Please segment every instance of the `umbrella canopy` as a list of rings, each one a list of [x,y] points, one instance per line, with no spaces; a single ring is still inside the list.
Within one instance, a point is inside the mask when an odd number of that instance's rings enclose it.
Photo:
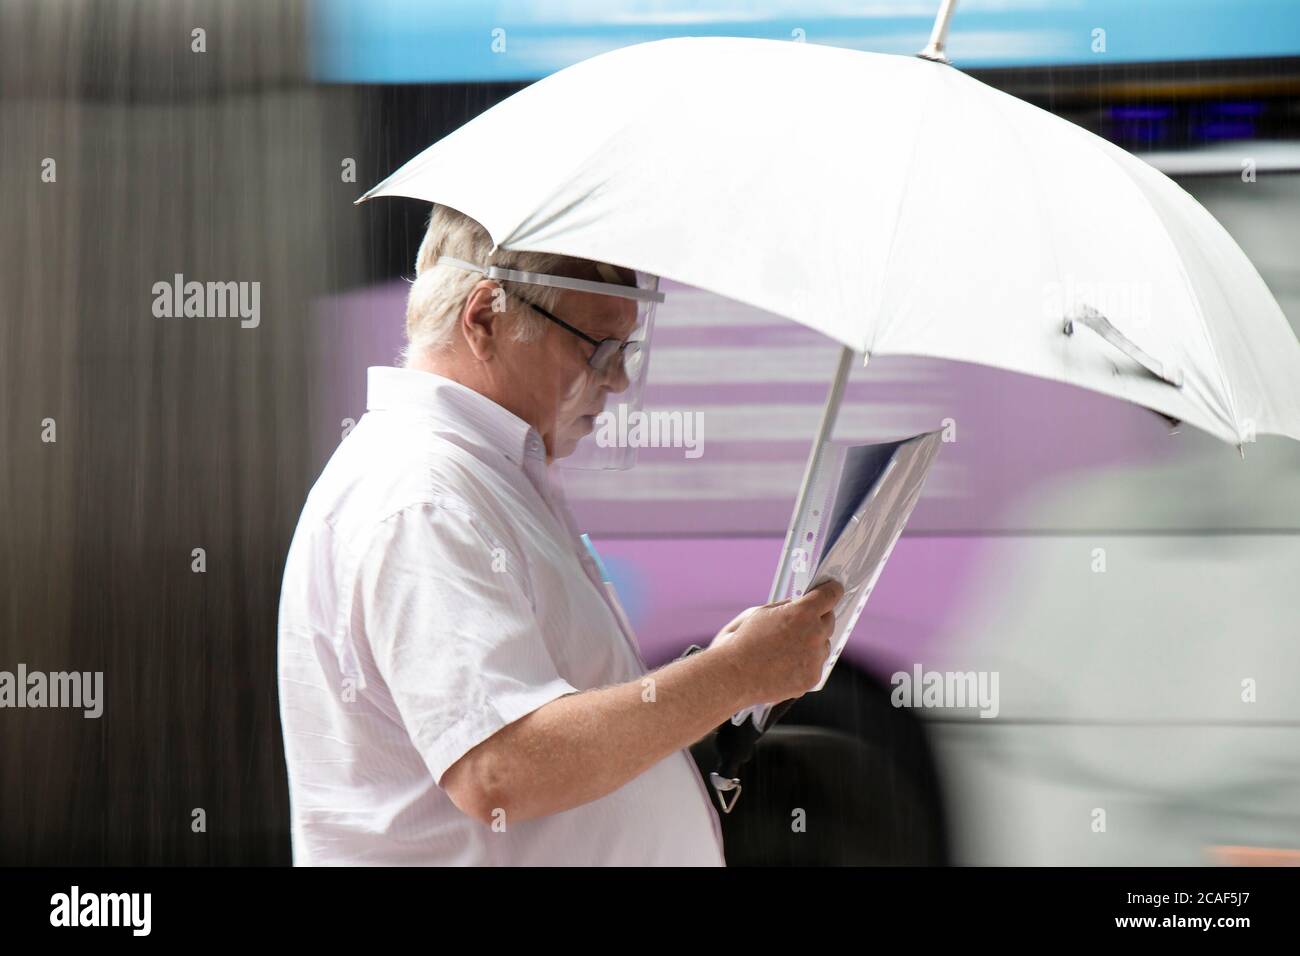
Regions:
[[[405,196],[448,205],[481,222],[498,246],[596,259],[657,274],[796,320],[868,356],[909,354],[975,362],[1075,384],[1149,407],[1237,444],[1267,432],[1300,439],[1300,344],[1256,269],[1219,223],[1189,195],[1157,170],[1091,133],[938,62],[792,42],[735,38],[679,38],[626,47],[563,69],[503,101],[424,151],[361,198]]]

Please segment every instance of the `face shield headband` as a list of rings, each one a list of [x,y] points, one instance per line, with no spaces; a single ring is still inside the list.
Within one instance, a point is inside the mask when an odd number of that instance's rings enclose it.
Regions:
[[[450,256],[441,256],[436,262],[483,275],[486,279],[552,287],[631,300],[637,304],[636,326],[626,340],[596,338],[528,300],[520,300],[553,323],[588,342],[593,348],[588,371],[591,376],[603,376],[608,365],[621,362],[628,386],[618,391],[610,390],[607,406],[595,419],[590,431],[578,439],[571,452],[555,460],[559,468],[583,470],[624,470],[635,465],[638,447],[632,440],[640,431],[626,426],[641,417],[644,384],[649,365],[649,351],[656,306],[666,298],[658,289],[658,277],[635,270],[636,285],[594,281],[476,264]],[[597,269],[612,279],[618,278],[613,268],[598,264]]]

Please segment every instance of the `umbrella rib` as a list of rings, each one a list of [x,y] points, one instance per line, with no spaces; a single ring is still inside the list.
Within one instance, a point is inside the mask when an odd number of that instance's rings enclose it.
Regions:
[[[881,274],[881,286],[876,302],[877,316],[882,320],[873,324],[875,334],[871,343],[864,343],[863,350],[869,359],[875,350],[876,342],[881,336],[881,322],[887,321],[881,314],[882,303],[885,299],[884,291],[889,279],[891,265],[893,260],[900,226],[907,203],[907,198],[912,186],[914,175],[907,175],[904,180],[903,188],[895,211],[893,227],[890,234],[889,246]],[[937,76],[931,80],[930,87],[921,106],[916,112],[916,123],[907,168],[914,171],[924,117],[943,82],[941,78]],[[949,66],[935,63],[935,71],[955,69]]]
[[[1026,157],[1033,157],[1033,149],[1030,142],[1014,122],[1008,118],[1004,109],[1002,97],[1013,100],[1018,104],[1029,105],[1001,91],[994,91],[995,95],[991,97],[985,97],[1004,126],[1020,145],[1022,154]],[[1058,284],[1062,285],[1062,276],[1057,244],[1055,240],[1056,232],[1051,215],[1044,216],[1037,201],[1033,205],[1041,234],[1050,240],[1043,244],[1050,254],[1052,262],[1051,272]],[[1037,163],[1032,161],[1025,164],[1034,185],[1035,200],[1044,195],[1037,172]]]
[[[606,151],[610,143],[625,133],[630,121],[625,118],[622,123],[612,130],[583,157],[582,161],[571,165],[566,176],[560,177],[558,181],[546,191],[546,200],[538,204],[513,226],[505,238],[497,245],[508,250],[522,238],[521,231],[524,235],[533,234],[589,199],[591,191],[575,199],[559,210],[548,215],[540,221],[534,222],[542,208],[551,203],[576,180],[580,178],[591,164],[594,158]]]

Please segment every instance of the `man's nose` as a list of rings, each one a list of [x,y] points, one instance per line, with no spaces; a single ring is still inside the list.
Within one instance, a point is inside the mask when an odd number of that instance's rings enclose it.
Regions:
[[[625,391],[630,386],[630,379],[627,373],[622,353],[618,353],[608,364],[603,374],[602,388],[610,392],[617,393]]]

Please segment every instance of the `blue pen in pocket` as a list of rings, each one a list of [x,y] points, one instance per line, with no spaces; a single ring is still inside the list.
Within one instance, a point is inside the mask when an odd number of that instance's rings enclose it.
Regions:
[[[580,538],[592,559],[601,578],[608,603],[618,621],[624,637],[644,671],[646,666],[635,638],[635,633],[630,620],[618,597],[617,590],[609,574],[605,564],[586,533],[581,533]]]
[[[608,583],[612,582],[606,567],[601,557],[594,547],[587,533],[581,533],[580,538],[596,565],[602,581]]]

